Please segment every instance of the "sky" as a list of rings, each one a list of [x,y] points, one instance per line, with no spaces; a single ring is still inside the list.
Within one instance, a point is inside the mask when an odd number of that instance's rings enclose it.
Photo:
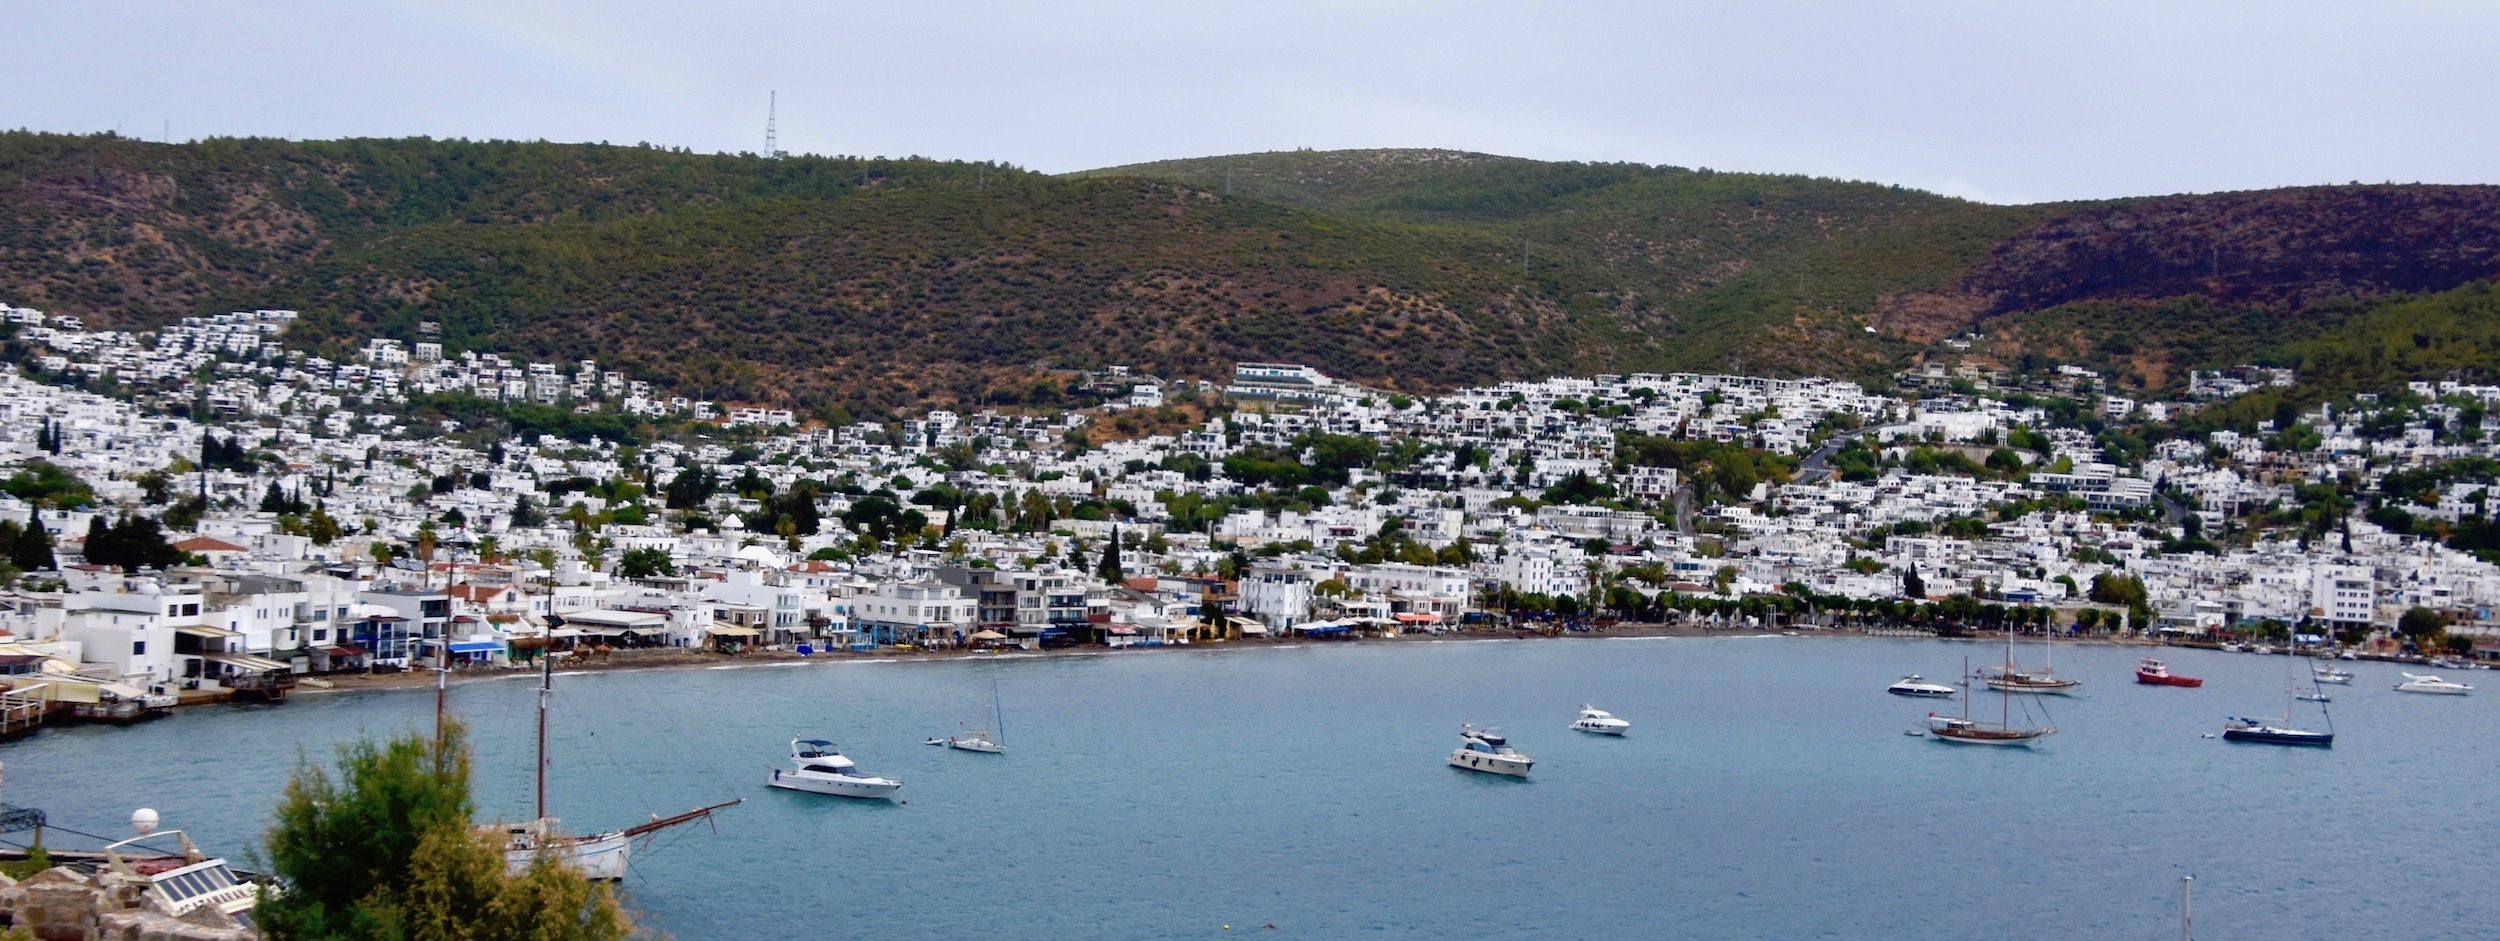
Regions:
[[[1500,3],[1319,0],[1104,2],[473,0],[370,2],[152,0],[0,1],[0,36],[11,37],[0,83],[0,127],[137,136],[442,137],[658,144],[707,152],[761,151],[770,96],[777,93],[779,146],[793,153],[974,158],[1058,173],[1159,159],[1301,148],[1440,147],[1558,160],[1618,161],[1877,180],[2002,204],[2349,182],[2500,183],[2500,0],[1887,2],[1883,0]]]

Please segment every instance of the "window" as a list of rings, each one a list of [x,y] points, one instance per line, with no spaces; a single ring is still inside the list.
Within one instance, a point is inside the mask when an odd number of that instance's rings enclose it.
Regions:
[[[132,653],[135,657],[146,653],[146,645],[144,640],[133,641]]]

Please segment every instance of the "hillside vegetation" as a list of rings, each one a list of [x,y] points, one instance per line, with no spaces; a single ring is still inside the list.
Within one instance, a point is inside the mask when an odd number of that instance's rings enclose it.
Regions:
[[[303,142],[222,139],[168,147],[121,138],[0,133],[0,299],[119,326],[253,305],[301,309],[300,336],[342,355],[370,336],[415,337],[419,322],[438,322],[447,345],[550,359],[600,359],[698,397],[801,405],[1017,402],[1048,398],[1044,369],[1125,363],[1164,377],[1222,379],[1236,359],[1307,361],[1343,377],[1413,391],[1550,373],[1689,369],[1863,375],[1895,369],[1941,337],[1989,324],[2038,357],[2122,359],[2155,385],[2186,368],[2320,333],[2394,298],[2448,290],[2500,272],[2500,188],[2338,187],[2077,205],[1992,206],[1872,183],[1623,164],[1554,163],[1443,150],[1294,152],[1169,161],[1052,178],[993,163],[701,155],[640,146],[414,140]]]

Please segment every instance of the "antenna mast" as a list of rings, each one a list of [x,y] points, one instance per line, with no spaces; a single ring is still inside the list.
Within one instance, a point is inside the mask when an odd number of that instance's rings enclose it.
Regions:
[[[777,145],[777,90],[768,92],[768,116],[765,140],[764,155],[767,159],[779,159],[782,155]]]

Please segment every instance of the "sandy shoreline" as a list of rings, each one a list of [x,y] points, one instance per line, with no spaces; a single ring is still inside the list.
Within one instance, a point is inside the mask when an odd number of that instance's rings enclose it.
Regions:
[[[1912,639],[1940,639],[1925,632],[1810,628],[1787,630],[1713,630],[1684,625],[1638,624],[1548,635],[1531,630],[1482,630],[1342,640],[1287,638],[1112,648],[1085,646],[1041,650],[1003,649],[903,650],[889,647],[865,652],[843,651],[802,656],[790,651],[761,650],[732,654],[674,650],[561,660],[555,666],[559,673],[692,669],[721,669],[831,662],[908,662],[982,658],[1010,658],[1152,654],[1167,651],[1246,650],[1335,643],[1390,644],[1447,640],[1550,640],[1563,642],[1598,639],[1660,637],[1790,636],[1898,637]],[[435,673],[415,670],[396,673],[307,676],[332,684],[327,688],[298,686],[297,695],[347,691],[425,688],[436,684]],[[535,667],[454,670],[447,679],[452,684],[504,680],[533,675]],[[2129,646],[2159,646],[2154,640],[2132,637],[2092,636],[2059,639],[2069,643]],[[1940,638],[2003,643],[2004,634],[1975,632],[1965,637]],[[2040,635],[2015,635],[2018,641],[2035,639]]]

